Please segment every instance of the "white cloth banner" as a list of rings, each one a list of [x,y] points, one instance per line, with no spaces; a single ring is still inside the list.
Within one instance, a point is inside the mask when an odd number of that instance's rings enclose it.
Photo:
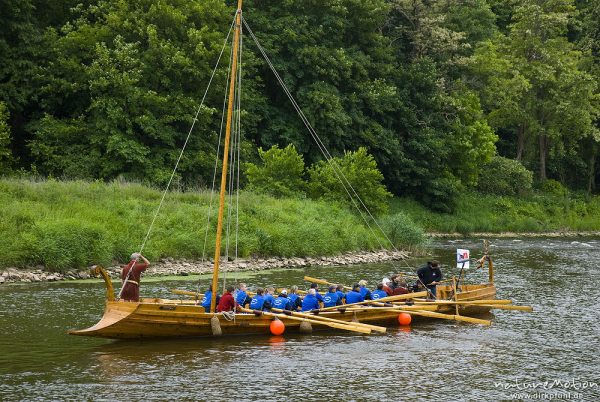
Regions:
[[[470,260],[469,250],[465,249],[457,249],[457,268],[463,268],[468,269]]]

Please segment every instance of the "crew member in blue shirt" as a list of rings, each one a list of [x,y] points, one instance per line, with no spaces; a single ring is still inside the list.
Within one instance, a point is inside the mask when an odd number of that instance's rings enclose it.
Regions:
[[[316,296],[316,291],[314,288],[310,288],[312,289],[309,289],[308,293],[304,298],[302,302],[302,311],[309,311],[317,309],[319,309],[319,304],[318,300]]]
[[[266,293],[264,297],[265,299],[263,307],[263,310],[268,311],[272,308],[273,305],[275,300],[274,293],[275,289],[272,287],[268,287],[266,291]]]
[[[292,304],[290,300],[287,296],[287,289],[282,289],[278,297],[274,300],[273,307],[278,309],[285,310],[292,310]]]
[[[210,312],[211,301],[212,295],[212,284],[211,286],[210,284],[208,289],[205,293],[203,298],[201,301],[200,305],[204,308],[206,313]],[[217,306],[220,300],[220,296],[217,294],[216,299]]]
[[[326,293],[323,297],[323,307],[332,307],[337,305],[338,299],[338,295],[336,292],[336,286],[331,285],[328,289],[328,293]]]
[[[253,310],[262,310],[263,308],[265,299],[263,295],[264,291],[261,287],[256,290],[256,294],[252,299],[250,303],[250,308]]]
[[[346,304],[348,304],[362,302],[366,299],[361,295],[360,290],[360,285],[358,284],[354,284],[351,291],[349,291],[346,295]]]
[[[319,294],[318,289],[318,284],[316,283],[311,283],[310,288],[315,290],[316,297],[318,301],[322,303],[323,301],[323,297]]]
[[[298,287],[294,285],[290,289],[290,293],[288,296],[292,304],[292,310],[297,311],[301,309],[302,305],[302,300],[300,296],[298,294]]]
[[[337,286],[337,288],[336,292],[338,296],[338,305],[342,305],[344,301],[346,296],[343,290],[344,290],[344,286],[340,284],[340,285]]]
[[[384,286],[383,283],[381,283],[377,285],[377,290],[373,290],[375,291],[371,292],[372,300],[375,300],[386,297],[389,295],[383,290]]]
[[[245,283],[241,283],[238,285],[238,289],[235,296],[235,300],[237,304],[243,307],[244,307],[251,302],[251,298],[248,296],[247,291],[247,287]]]
[[[366,287],[367,283],[367,281],[365,280],[361,280],[360,282],[359,280],[360,292],[362,296],[363,296],[364,300],[372,300],[372,298],[370,290]]]

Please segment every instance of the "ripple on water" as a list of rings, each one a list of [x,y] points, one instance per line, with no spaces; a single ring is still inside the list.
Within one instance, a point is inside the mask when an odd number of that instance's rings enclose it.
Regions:
[[[526,240],[498,239],[492,243],[499,298],[512,298],[516,303],[534,305],[534,313],[495,310],[492,327],[482,327],[451,321],[418,323],[409,328],[394,328],[386,334],[370,336],[328,332],[313,336],[251,337],[173,340],[148,342],[115,342],[66,336],[66,329],[86,327],[96,322],[102,314],[102,284],[60,283],[25,286],[5,286],[0,289],[0,316],[3,322],[0,337],[0,400],[88,399],[99,400],[162,400],[169,399],[198,400],[277,400],[281,399],[396,400],[488,400],[509,399],[510,393],[495,386],[493,382],[562,380],[577,379],[600,382],[598,374],[600,344],[598,270],[599,249],[581,244],[599,244],[594,238],[571,244],[571,240]],[[390,263],[350,267],[265,272],[246,280],[252,286],[268,284],[300,284],[304,275],[327,277],[334,281],[349,283],[365,277],[372,285],[399,268]],[[451,268],[456,247],[470,248],[474,257],[480,252],[480,240],[437,241],[433,255]],[[196,284],[155,282],[143,284],[144,294],[165,294],[172,287],[196,288]],[[467,277],[475,281],[486,281],[487,272],[468,270]],[[583,399],[592,401],[600,397],[597,388],[584,394]],[[457,274],[456,269],[445,267],[446,275]],[[422,260],[410,261],[416,268]]]

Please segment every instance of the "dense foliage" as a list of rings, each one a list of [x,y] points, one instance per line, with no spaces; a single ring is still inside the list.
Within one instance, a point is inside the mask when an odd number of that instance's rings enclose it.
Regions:
[[[600,146],[598,81],[600,76],[600,2],[589,0],[246,0],[243,13],[282,77],[332,156],[341,157],[362,147],[373,157],[389,191],[395,195],[409,197],[443,212],[457,208],[458,194],[472,188],[485,189],[480,182],[482,169],[496,155],[517,160],[534,173],[538,185],[550,178],[571,189],[594,193],[600,180],[598,161]],[[49,177],[110,180],[120,178],[163,186],[177,158],[202,97],[233,16],[234,0],[209,0],[115,0],[5,0],[0,5],[0,103],[0,143],[0,164],[2,175],[10,169]],[[247,34],[244,36],[242,121],[244,162],[259,164],[266,154],[256,150],[293,144],[308,166],[324,159]],[[182,188],[204,186],[210,182],[219,135],[220,113],[227,75],[227,49],[177,173],[176,181]],[[298,192],[295,183],[287,183],[280,195]],[[249,182],[256,184],[261,171],[251,170]]]
[[[265,152],[262,148],[258,149],[260,164],[248,163],[246,167],[246,174],[248,182],[248,189],[260,193],[269,194],[278,197],[288,197],[293,196],[298,197],[305,193],[305,183],[303,179],[305,168],[303,157],[299,154],[294,146],[291,144],[282,149],[275,145]]]

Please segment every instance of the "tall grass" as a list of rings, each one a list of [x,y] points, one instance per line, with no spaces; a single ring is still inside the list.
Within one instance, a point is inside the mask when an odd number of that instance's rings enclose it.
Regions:
[[[436,213],[428,210],[413,200],[405,199],[395,199],[392,204],[391,211],[402,211],[408,215],[419,225],[429,232],[452,233],[456,232],[466,234],[477,232],[544,232],[564,230],[581,231],[600,230],[600,197],[595,197],[588,199],[582,195],[572,193],[568,195],[561,195],[542,193],[534,194],[524,197],[515,196],[511,197],[493,196],[476,193],[464,193],[459,197],[456,209],[453,214]]]
[[[139,249],[160,200],[161,192],[138,184],[71,181],[37,181],[17,179],[2,179],[0,185],[0,266],[31,266],[42,265],[53,270],[64,270],[95,264],[106,264],[116,261],[125,261],[131,253]],[[311,200],[289,199],[278,200],[267,196],[243,192],[240,198],[238,253],[240,257],[257,256],[310,256],[333,255],[349,251],[372,250],[385,243],[381,236],[370,231],[358,216],[339,205]],[[207,245],[204,254],[203,249],[209,209],[210,192],[172,192],[168,194],[143,253],[153,260],[163,257],[198,259],[204,255],[208,258],[214,255],[217,207],[213,206]],[[235,228],[231,227],[229,256],[235,254],[234,239]],[[395,236],[396,246],[413,245],[414,238],[407,242],[401,237]],[[393,230],[401,230],[402,221]],[[222,253],[226,252],[223,240]]]

